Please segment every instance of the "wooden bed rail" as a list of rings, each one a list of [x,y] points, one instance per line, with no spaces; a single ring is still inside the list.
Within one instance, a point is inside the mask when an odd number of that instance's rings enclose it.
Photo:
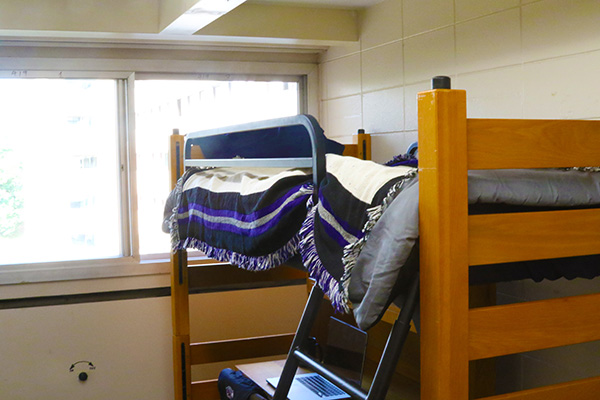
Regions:
[[[294,336],[293,332],[288,334],[283,334],[227,340],[214,341],[201,343],[195,343],[191,345],[191,360],[193,365],[226,361],[230,361],[287,354]]]
[[[600,121],[570,120],[508,120],[486,119],[467,119],[467,144],[468,169],[536,168],[556,168],[571,167],[600,166]]]
[[[600,121],[516,120],[466,119],[466,93],[461,90],[439,89],[418,94],[419,134],[421,298],[421,399],[426,400],[465,400],[470,398],[468,376],[469,361],[502,355],[592,341],[600,339],[600,294],[585,295],[500,306],[468,309],[468,267],[477,265],[575,256],[600,253],[600,209],[468,216],[467,170],[471,169],[550,168],[600,166]],[[570,398],[590,400],[597,397],[600,389],[600,377],[596,377],[498,396],[484,397],[489,400],[554,400]]]
[[[584,209],[582,210],[547,211],[521,213],[495,214],[469,216],[469,265],[478,265],[579,256],[593,254],[600,254],[600,209]]]
[[[535,389],[526,390],[518,392],[489,397],[485,400],[563,400],[567,399],[588,400],[596,400],[600,391],[600,377],[596,377],[558,384]]]
[[[479,359],[592,341],[600,340],[600,319],[593,317],[600,315],[600,294],[591,294],[506,305],[473,309],[469,311],[469,359]]]

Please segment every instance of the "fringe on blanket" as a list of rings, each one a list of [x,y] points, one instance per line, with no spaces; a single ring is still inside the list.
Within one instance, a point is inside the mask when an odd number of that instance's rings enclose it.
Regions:
[[[345,246],[343,250],[342,264],[344,265],[344,273],[340,282],[343,292],[343,298],[348,302],[350,279],[358,257],[369,237],[370,233],[375,225],[379,220],[389,205],[398,195],[407,181],[413,178],[417,175],[417,170],[413,170],[408,173],[391,187],[380,205],[375,206],[367,209],[367,220],[362,230],[364,234],[361,238]]]
[[[307,203],[308,212],[307,217],[302,226],[299,232],[301,239],[299,245],[299,252],[301,256],[303,264],[308,270],[309,275],[329,298],[333,307],[336,312],[341,312],[348,313],[350,310],[347,298],[338,281],[327,271],[317,253],[314,235],[314,225],[317,207],[314,203],[311,197]]]
[[[175,250],[190,248],[194,248],[204,253],[210,258],[229,263],[249,271],[262,271],[279,266],[287,261],[292,257],[297,254],[300,238],[297,233],[287,244],[273,253],[263,256],[252,257],[241,254],[225,249],[216,248],[194,238],[188,238],[175,246]]]

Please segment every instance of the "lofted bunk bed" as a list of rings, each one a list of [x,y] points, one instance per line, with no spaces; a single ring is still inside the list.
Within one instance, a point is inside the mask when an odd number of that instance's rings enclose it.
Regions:
[[[200,268],[188,268],[187,244],[172,253],[171,293],[172,308],[175,399],[215,399],[219,397],[216,379],[192,383],[190,366],[226,361],[230,361],[278,355],[285,356],[294,337],[293,333],[198,343],[190,343],[189,294],[208,291],[239,290],[300,284],[306,285],[307,273],[300,267],[297,259],[288,260],[284,257],[275,262],[247,269],[262,270],[258,275],[232,266],[230,262],[238,264],[232,255],[215,255],[216,247],[201,249],[223,261],[219,263],[202,261],[189,262]],[[353,137],[354,143],[343,145],[325,139],[317,121],[310,116],[301,116],[264,121],[193,133],[185,137],[175,131],[171,137],[170,150],[171,185],[174,189],[186,170],[244,165],[250,167],[297,168],[305,169],[299,178],[310,176],[313,183],[324,175],[325,152],[329,150],[343,155],[366,160],[370,158],[370,136],[361,131]],[[283,260],[287,261],[277,268],[269,269]],[[166,215],[170,213],[173,204],[166,206]],[[264,146],[255,146],[259,141]],[[168,221],[166,217],[164,231]]]
[[[600,294],[562,298],[518,304],[469,308],[470,286],[520,279],[594,278],[600,274],[600,235],[597,229],[600,218],[600,173],[588,166],[600,166],[600,121],[498,120],[466,119],[466,92],[450,89],[448,77],[435,77],[433,89],[418,95],[419,129],[418,168],[402,163],[387,177],[388,170],[376,170],[367,180],[379,178],[367,207],[335,208],[345,221],[353,213],[361,215],[356,223],[364,228],[341,248],[326,254],[308,246],[300,250],[305,268],[315,281],[297,332],[278,347],[290,349],[273,399],[285,400],[298,366],[308,367],[322,374],[355,399],[384,399],[412,320],[416,320],[421,342],[421,396],[422,400],[484,398],[489,400],[595,398],[600,388],[600,377],[503,395],[468,393],[474,379],[469,375],[469,362],[515,353],[591,341],[600,340]],[[308,336],[324,296],[340,311],[349,311],[348,303],[360,328],[367,330],[381,320],[391,303],[401,306],[370,388],[364,389],[349,383],[325,367],[309,353]],[[352,163],[341,166],[324,162],[323,139],[309,133],[311,150],[301,166],[312,166],[312,192],[306,196],[309,211],[300,231],[309,226],[318,236],[321,229],[327,235],[327,203],[343,189],[333,183],[344,175],[361,175],[364,170]],[[174,345],[177,398],[197,398],[208,391],[192,390],[189,378],[189,342],[185,253],[180,241],[173,256],[173,293]],[[185,143],[186,158],[190,158],[193,139]],[[327,237],[321,238],[321,249],[327,246]],[[313,118],[300,117],[314,126]],[[218,165],[214,160],[202,165]]]

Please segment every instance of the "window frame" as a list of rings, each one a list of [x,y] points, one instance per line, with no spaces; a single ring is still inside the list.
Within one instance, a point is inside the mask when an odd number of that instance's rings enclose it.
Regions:
[[[118,258],[0,265],[0,285],[47,282],[164,274],[170,274],[170,265],[167,254],[140,258],[139,250],[136,176],[131,172],[136,170],[135,143],[135,80],[140,79],[191,79],[222,80],[257,80],[266,81],[283,80],[298,83],[299,112],[318,115],[318,67],[316,63],[255,62],[235,63],[225,61],[221,62],[192,63],[185,61],[172,61],[160,67],[152,60],[102,60],[94,59],[84,60],[72,58],[60,59],[0,57],[0,78],[32,78],[115,79],[117,83],[119,134],[119,154],[121,166],[120,176],[122,248],[123,256]],[[217,262],[191,253],[191,263],[203,264]],[[215,70],[222,71],[216,75]]]

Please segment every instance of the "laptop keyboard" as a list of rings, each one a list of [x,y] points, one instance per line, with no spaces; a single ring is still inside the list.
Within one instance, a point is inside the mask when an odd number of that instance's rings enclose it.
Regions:
[[[345,392],[340,389],[319,375],[310,375],[308,376],[296,376],[295,379],[304,385],[320,397],[345,395]]]

